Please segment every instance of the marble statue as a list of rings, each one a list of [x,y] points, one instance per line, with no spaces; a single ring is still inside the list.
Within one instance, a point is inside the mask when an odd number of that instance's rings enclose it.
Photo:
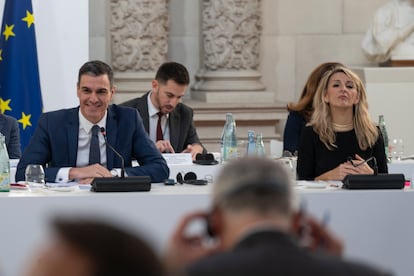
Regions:
[[[387,3],[378,9],[374,17],[373,21],[362,42],[362,48],[370,61],[381,63],[390,60],[414,60],[414,0],[391,0]]]

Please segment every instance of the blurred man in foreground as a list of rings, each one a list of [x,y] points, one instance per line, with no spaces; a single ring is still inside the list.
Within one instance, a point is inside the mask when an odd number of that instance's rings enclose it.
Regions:
[[[53,226],[55,234],[47,247],[37,254],[33,263],[26,273],[27,276],[129,276],[133,275],[152,276],[160,276],[164,275],[162,263],[150,247],[140,239],[133,235],[122,230],[101,222],[86,220],[73,221],[60,219],[53,222]]]
[[[181,100],[187,90],[190,80],[187,69],[181,64],[174,62],[166,62],[160,66],[152,83],[152,89],[141,97],[126,102],[120,105],[136,108],[143,119],[144,126],[151,140],[155,143],[158,150],[162,153],[167,152],[171,153],[178,152],[192,153],[193,160],[197,154],[203,152],[203,148],[197,134],[193,121],[193,110],[188,106],[182,103]]]
[[[386,275],[372,268],[362,265],[341,260],[338,256],[342,253],[342,244],[330,233],[314,220],[294,213],[292,203],[292,187],[290,178],[282,166],[271,160],[254,158],[247,158],[234,161],[226,165],[214,186],[213,191],[212,208],[209,213],[200,212],[191,214],[184,218],[173,234],[166,256],[166,262],[170,271],[190,276],[215,275],[330,275],[358,275],[365,276]],[[205,243],[207,237],[187,234],[188,226],[197,219],[208,220],[208,230],[215,238],[215,244]],[[307,249],[299,245],[299,241],[306,241]]]

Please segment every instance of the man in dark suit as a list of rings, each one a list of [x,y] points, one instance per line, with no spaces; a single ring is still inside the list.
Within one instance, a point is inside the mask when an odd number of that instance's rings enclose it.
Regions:
[[[307,216],[293,214],[293,192],[288,173],[284,169],[282,165],[271,160],[256,158],[246,158],[233,161],[225,166],[213,188],[212,208],[209,213],[199,212],[191,214],[184,218],[173,234],[166,255],[166,263],[171,272],[181,272],[185,275],[193,276],[222,275],[254,275],[269,276],[280,275],[327,275],[358,275],[362,276],[387,275],[375,269],[361,264],[348,262],[339,258],[343,248],[341,243],[319,223]],[[189,234],[187,227],[197,220],[207,221],[209,233],[215,237],[216,243],[205,243],[205,234],[198,235],[193,232]],[[307,247],[299,244],[301,240],[306,241]]]
[[[0,114],[0,133],[4,135],[7,149],[8,153],[10,159],[19,159],[21,156],[20,140],[20,136],[18,124],[16,119],[10,116],[2,114]]]
[[[187,152],[191,153],[194,159],[197,153],[202,153],[203,149],[193,123],[193,109],[180,102],[185,93],[189,83],[189,75],[187,69],[181,64],[174,62],[166,62],[160,66],[152,83],[152,90],[139,98],[133,99],[122,104],[121,105],[137,108],[143,120],[145,129],[160,152]]]
[[[16,175],[16,181],[25,180],[25,169],[28,164],[40,164],[45,166],[46,182],[64,182],[74,180],[84,183],[90,183],[94,177],[108,177],[120,175],[121,160],[106,144],[103,134],[107,133],[108,144],[112,145],[125,158],[126,172],[128,176],[146,175],[150,176],[153,182],[160,182],[168,178],[169,170],[165,161],[146,134],[140,117],[137,111],[131,108],[109,105],[115,91],[113,80],[113,71],[108,65],[100,61],[91,61],[86,63],[80,68],[78,77],[77,94],[80,104],[78,108],[60,110],[43,114],[40,118],[35,132],[18,165]],[[136,158],[140,166],[136,167],[131,167],[132,158]]]

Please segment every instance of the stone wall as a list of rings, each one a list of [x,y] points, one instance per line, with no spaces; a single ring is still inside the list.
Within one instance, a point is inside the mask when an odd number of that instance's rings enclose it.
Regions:
[[[261,40],[260,63],[259,70],[262,76],[262,82],[268,91],[275,94],[274,100],[283,101],[291,101],[297,98],[309,72],[320,63],[327,61],[339,61],[351,66],[360,65],[370,65],[361,50],[361,41],[376,9],[388,0],[261,0],[263,29]],[[168,59],[184,63],[189,69],[193,83],[196,74],[200,67],[201,39],[200,19],[201,0],[169,0],[169,9]],[[90,0],[90,59],[97,59],[110,60],[110,56],[107,31],[109,26],[109,1],[95,0]]]

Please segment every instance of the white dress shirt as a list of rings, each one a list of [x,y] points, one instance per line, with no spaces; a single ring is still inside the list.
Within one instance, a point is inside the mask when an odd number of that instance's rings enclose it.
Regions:
[[[83,116],[79,109],[79,130],[78,143],[77,156],[76,167],[84,167],[89,165],[89,158],[90,144],[92,133],[91,129],[95,125],[89,121]],[[105,167],[107,166],[106,146],[104,138],[102,134],[98,133],[99,142],[101,158],[101,165]],[[55,181],[58,182],[66,182],[70,181],[69,176],[69,170],[72,168],[70,167],[59,168]],[[96,124],[97,125],[106,129],[106,125],[107,111],[101,120]]]
[[[151,140],[155,143],[156,143],[156,135],[157,131],[158,115],[159,109],[156,108],[151,101],[150,97],[151,97],[152,92],[150,92],[147,99],[148,112],[149,116],[149,136]],[[170,140],[170,134],[168,121],[169,119],[169,114],[164,114],[161,119],[161,127],[163,134],[164,141],[165,140]]]

